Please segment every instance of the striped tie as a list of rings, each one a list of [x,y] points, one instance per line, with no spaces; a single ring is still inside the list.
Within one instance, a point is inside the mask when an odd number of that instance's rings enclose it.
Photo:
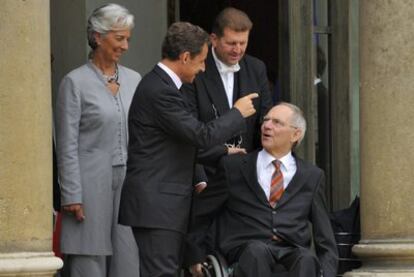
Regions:
[[[269,200],[270,205],[274,208],[275,207],[277,202],[280,198],[282,195],[284,191],[283,180],[283,175],[280,168],[281,164],[282,163],[278,160],[271,161],[275,167],[275,170],[272,176],[271,183],[270,191]]]

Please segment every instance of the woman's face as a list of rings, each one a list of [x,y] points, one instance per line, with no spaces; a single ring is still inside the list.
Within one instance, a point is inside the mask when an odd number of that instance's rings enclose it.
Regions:
[[[96,41],[98,45],[96,51],[100,52],[101,56],[106,60],[112,62],[118,62],[121,56],[124,52],[128,50],[128,46],[130,37],[130,29],[121,29],[119,30],[115,30],[111,31],[106,34],[102,34],[96,33]]]

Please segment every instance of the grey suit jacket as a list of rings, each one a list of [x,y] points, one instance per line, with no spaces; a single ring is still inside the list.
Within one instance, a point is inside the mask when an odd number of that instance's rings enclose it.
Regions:
[[[64,213],[62,220],[61,248],[63,253],[97,255],[110,255],[112,250],[109,225],[112,218],[112,157],[116,139],[116,112],[113,97],[104,80],[94,65],[89,62],[66,75],[61,82],[56,102],[55,115],[56,146],[59,181],[61,188],[61,205],[77,203],[83,204],[86,219],[82,223],[78,223],[73,216],[69,216]],[[119,66],[119,93],[126,118],[135,89],[141,78],[138,73],[125,67]]]

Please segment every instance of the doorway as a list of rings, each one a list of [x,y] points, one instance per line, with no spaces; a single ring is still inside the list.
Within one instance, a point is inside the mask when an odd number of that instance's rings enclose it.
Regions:
[[[254,1],[244,0],[235,1],[227,0],[181,0],[175,7],[178,11],[176,19],[197,24],[209,32],[215,16],[225,7],[232,6],[246,12],[254,24],[250,35],[247,53],[260,59],[266,64],[268,77],[274,102],[281,101],[289,101],[299,106],[304,112],[308,125],[308,129],[303,143],[297,151],[300,157],[315,163],[326,172],[326,193],[329,209],[335,210],[347,207],[351,201],[359,192],[359,133],[358,46],[358,4],[356,0],[347,1],[333,0],[286,0],[272,1],[258,0]],[[179,0],[170,0],[177,4]]]
[[[243,0],[239,1],[221,0],[180,0],[180,15],[179,19],[182,21],[187,21],[200,26],[210,34],[214,18],[224,8],[231,6],[241,10],[245,12],[253,22],[253,27],[249,37],[248,47],[246,53],[256,57],[263,61],[266,65],[268,78],[272,93],[273,102],[281,101],[280,92],[278,88],[278,11],[278,1],[273,1],[259,0],[253,1]]]

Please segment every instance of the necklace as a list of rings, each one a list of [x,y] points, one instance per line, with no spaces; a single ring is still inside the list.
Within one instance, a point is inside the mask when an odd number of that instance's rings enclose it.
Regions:
[[[115,72],[114,74],[109,76],[104,74],[103,75],[105,78],[108,84],[109,83],[118,83],[118,78],[119,76],[118,71],[118,67],[116,64]]]

